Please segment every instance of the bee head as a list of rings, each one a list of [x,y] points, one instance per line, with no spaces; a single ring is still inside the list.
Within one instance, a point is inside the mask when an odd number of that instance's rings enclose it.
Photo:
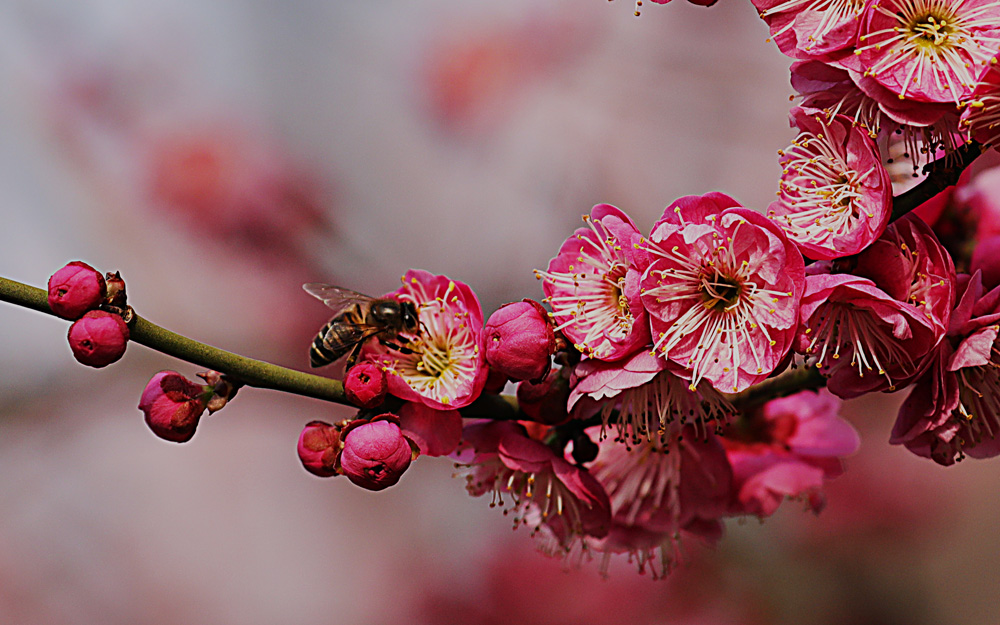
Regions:
[[[402,323],[405,330],[409,332],[418,332],[421,324],[419,320],[418,311],[416,305],[410,301],[401,301],[400,306],[402,317]]]

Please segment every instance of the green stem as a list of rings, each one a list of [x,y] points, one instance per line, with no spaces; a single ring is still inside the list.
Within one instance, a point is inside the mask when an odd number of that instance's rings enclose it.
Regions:
[[[343,385],[340,381],[293,370],[262,361],[241,356],[188,338],[161,327],[135,314],[130,326],[130,340],[160,352],[191,363],[221,372],[248,386],[279,390],[347,405],[351,405],[344,395]],[[0,277],[0,300],[29,308],[47,314],[54,315],[48,304],[46,291],[11,280]]]

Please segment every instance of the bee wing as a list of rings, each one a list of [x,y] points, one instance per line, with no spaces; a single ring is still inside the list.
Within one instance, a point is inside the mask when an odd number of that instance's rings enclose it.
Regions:
[[[384,329],[374,325],[364,324],[338,323],[336,327],[328,330],[323,340],[326,345],[330,345],[335,342],[341,345],[351,345],[363,342],[372,336],[378,333]]]
[[[306,292],[320,300],[328,307],[335,311],[335,316],[338,315],[355,304],[366,304],[375,298],[345,288],[319,283],[306,283],[302,286]]]

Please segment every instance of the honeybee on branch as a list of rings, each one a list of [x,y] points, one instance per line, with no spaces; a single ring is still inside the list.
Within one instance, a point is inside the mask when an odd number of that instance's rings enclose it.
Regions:
[[[390,348],[403,353],[414,353],[410,349],[396,343],[403,333],[419,334],[420,324],[417,307],[413,302],[387,298],[375,298],[345,288],[319,283],[308,283],[303,285],[304,290],[318,299],[335,312],[334,317],[319,331],[310,348],[310,363],[312,367],[319,367],[332,363],[349,353],[345,369],[350,369],[355,363],[362,347],[373,336],[380,342]]]

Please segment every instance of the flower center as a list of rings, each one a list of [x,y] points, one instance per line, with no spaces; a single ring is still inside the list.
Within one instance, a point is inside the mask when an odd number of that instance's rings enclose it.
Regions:
[[[423,344],[421,351],[421,358],[416,364],[417,371],[433,378],[439,378],[447,372],[457,359],[452,355],[452,351],[447,342],[436,340],[439,337],[431,337],[431,340]]]
[[[910,41],[915,45],[930,49],[950,47],[949,35],[954,33],[955,29],[950,20],[952,15],[936,16],[932,12],[907,22],[903,30],[911,37]]]
[[[743,282],[737,278],[726,276],[716,275],[713,270],[702,277],[699,289],[702,294],[703,306],[707,309],[720,313],[730,311],[738,305],[743,292]]]

